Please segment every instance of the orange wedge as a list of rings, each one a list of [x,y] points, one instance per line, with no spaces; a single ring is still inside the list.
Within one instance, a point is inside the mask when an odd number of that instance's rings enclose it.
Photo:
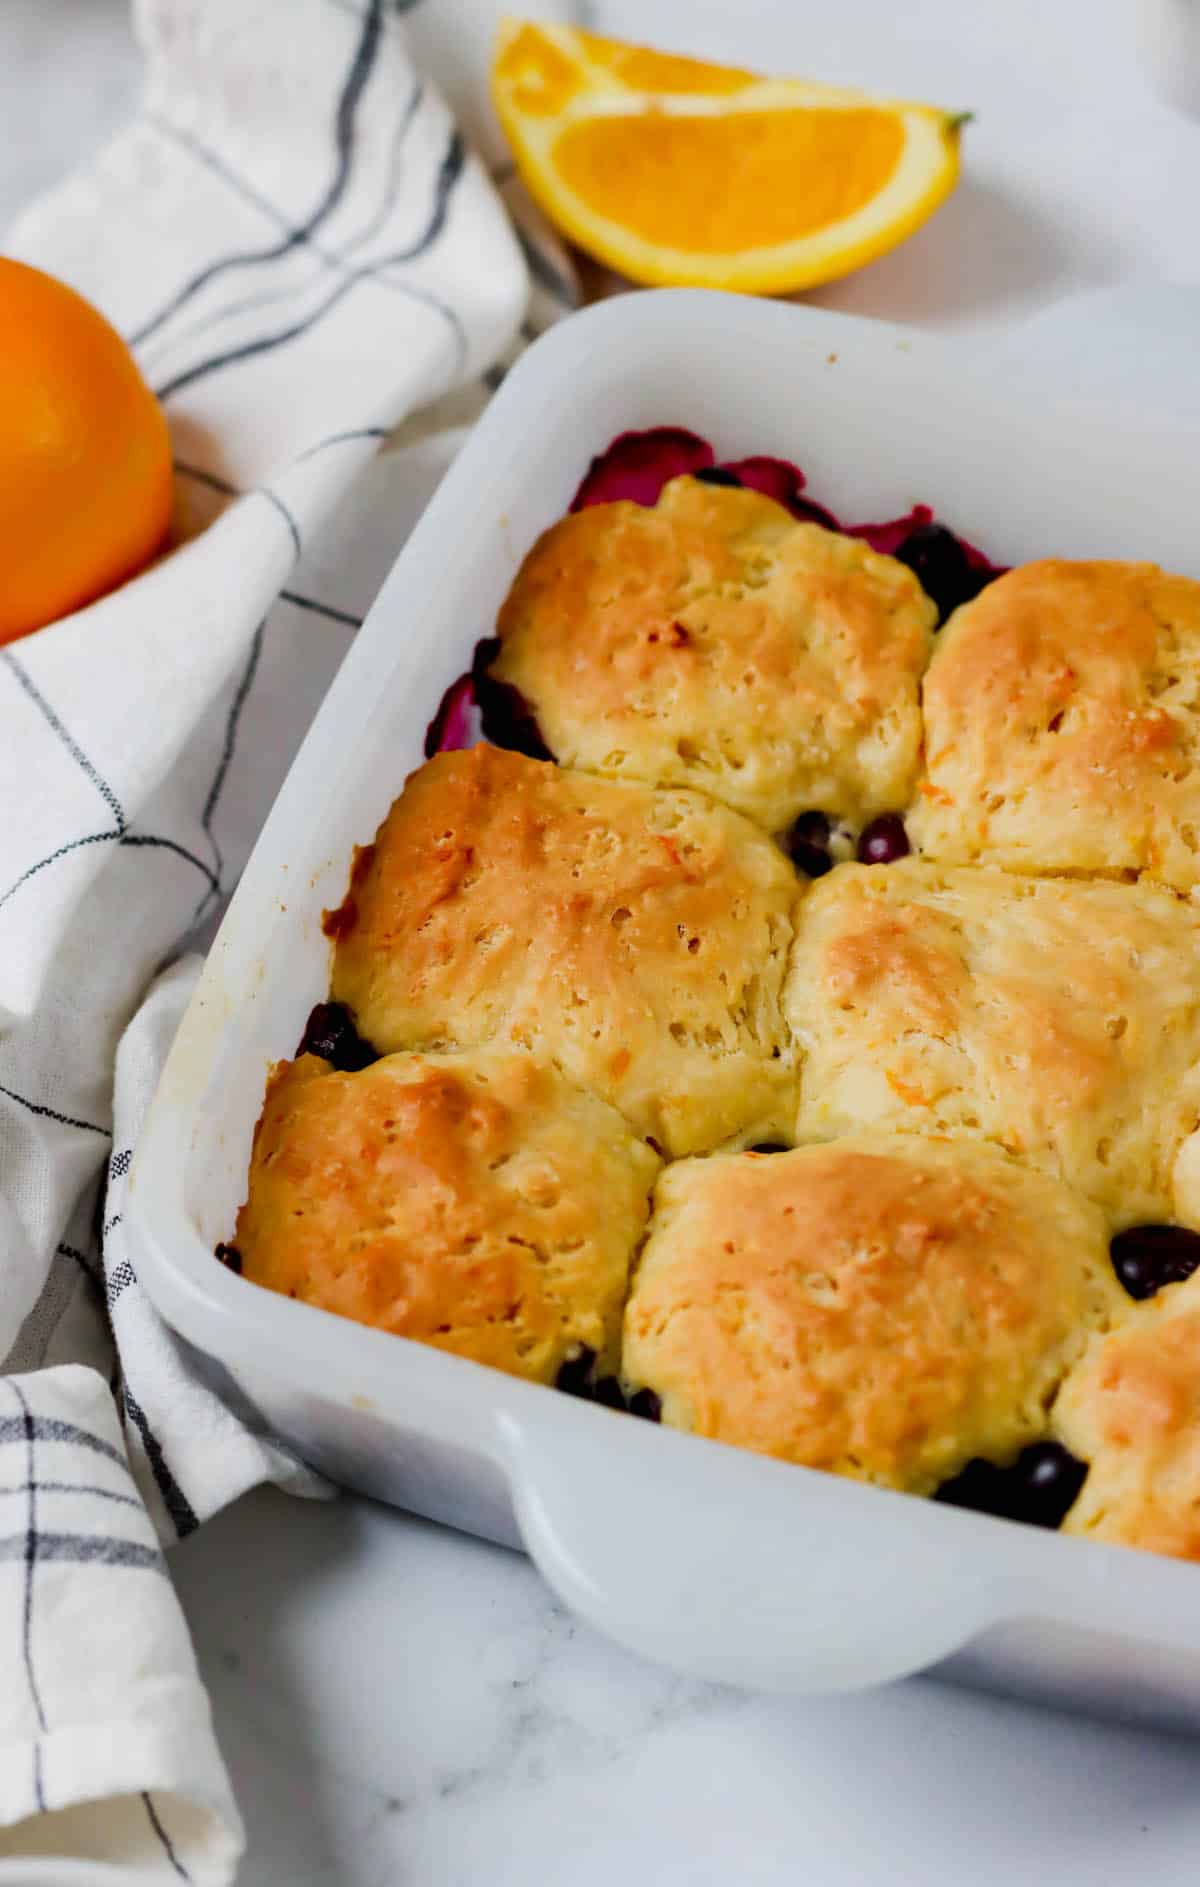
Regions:
[[[558,227],[583,250],[638,283],[694,285],[756,293],[785,293],[837,278],[889,251],[927,219],[949,194],[958,179],[960,115],[793,79],[776,79],[612,41],[558,25],[506,20],[501,26],[492,68],[493,101],[529,192]]]

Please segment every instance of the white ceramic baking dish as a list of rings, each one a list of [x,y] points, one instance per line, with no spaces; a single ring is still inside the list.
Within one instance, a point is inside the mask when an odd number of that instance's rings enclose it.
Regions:
[[[923,498],[1002,561],[1048,553],[1146,556],[1200,576],[1194,437],[1132,411],[1122,417],[989,372],[987,352],[815,311],[724,296],[674,291],[615,300],[569,321],[538,343],[510,375],[406,546],[316,719],[245,873],[167,1065],[132,1172],[128,1219],[141,1277],[164,1315],[220,1375],[226,1370],[269,1425],[335,1479],[471,1532],[526,1548],[570,1607],[636,1651],[706,1677],[783,1690],[852,1689],[931,1667],[1095,1710],[1200,1728],[1200,1570],[864,1487],[659,1429],[261,1291],[214,1262],[213,1247],[234,1226],[268,1063],[293,1051],[311,1005],[325,995],[328,951],[320,913],[342,899],[353,844],[367,841],[420,755],[424,733],[448,680],[467,667],[529,543],[564,509],[591,455],[624,428],[675,422],[712,437],[722,457],[765,451],[800,460],[815,495],[849,517],[891,516]]]

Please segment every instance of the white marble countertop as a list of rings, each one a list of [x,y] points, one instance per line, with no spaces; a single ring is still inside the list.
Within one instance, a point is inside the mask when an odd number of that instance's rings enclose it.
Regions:
[[[800,1702],[756,1699],[679,1680],[624,1656],[566,1617],[523,1559],[354,1499],[314,1508],[260,1492],[185,1543],[173,1561],[251,1838],[243,1887],[607,1887],[624,1878],[659,1887],[850,1887],[1000,1887],[1037,1878],[1061,1887],[1182,1886],[1195,1880],[1200,1831],[1197,1745],[1068,1719],[922,1681],[855,1698]],[[794,0],[608,0],[594,12],[614,30],[974,109],[965,185],[933,224],[893,257],[821,296],[828,304],[934,327],[1012,333],[1015,324],[1079,293],[1200,277],[1195,225],[1200,127],[1156,102],[1135,59],[1135,0],[943,0],[844,0],[838,7]],[[0,231],[13,211],[122,119],[138,76],[124,0],[0,0]],[[1153,367],[1169,396],[1180,355],[1140,344],[1141,318],[1106,340],[1086,310],[1058,332],[1059,359],[1078,372],[1120,342],[1123,372]]]

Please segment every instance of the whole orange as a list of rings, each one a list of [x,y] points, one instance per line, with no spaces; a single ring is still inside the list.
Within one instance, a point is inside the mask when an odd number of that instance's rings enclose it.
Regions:
[[[32,267],[0,256],[0,644],[11,641],[87,603],[133,574],[153,556],[168,530],[172,491],[171,459],[166,419],[120,335],[89,303],[63,283]]]

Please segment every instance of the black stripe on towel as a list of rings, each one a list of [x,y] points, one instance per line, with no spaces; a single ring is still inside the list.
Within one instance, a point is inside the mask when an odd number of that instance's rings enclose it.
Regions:
[[[274,262],[305,242],[333,212],[345,192],[353,166],[356,113],[376,59],[382,22],[382,0],[371,0],[363,19],[362,31],[336,106],[334,124],[335,166],[331,180],[313,210],[303,222],[288,231],[280,242],[267,248],[236,253],[216,259],[199,271],[155,314],[129,337],[131,346],[140,346],[209,282],[233,268]]]
[[[176,1481],[166,1460],[161,1445],[151,1429],[148,1419],[126,1384],[122,1392],[122,1400],[127,1414],[137,1429],[158,1489],[180,1539],[195,1531],[199,1523],[193,1508]]]
[[[350,272],[311,313],[285,328],[219,352],[184,369],[154,390],[162,402],[208,375],[286,345],[310,332],[354,287],[396,265],[415,260],[428,251],[444,227],[453,190],[464,169],[466,151],[460,134],[456,130],[451,136],[435,182],[433,204],[424,230],[412,245]],[[457,314],[435,296],[409,285],[402,285],[405,292],[435,308],[454,328],[461,353],[463,343],[461,322]]]
[[[285,601],[300,609],[317,614],[343,625],[354,628],[360,627],[363,619],[359,616],[323,603],[293,591],[285,589],[280,592],[280,600]]]
[[[0,1083],[0,1092],[35,1115],[48,1118],[59,1124],[96,1134],[108,1139],[112,1137],[108,1129],[86,1120],[68,1116],[44,1104],[35,1102]]]
[[[38,1530],[32,1536],[32,1549],[28,1531],[0,1536],[0,1563],[25,1558],[28,1567],[43,1563],[93,1563],[166,1572],[159,1548],[112,1535],[63,1533]]]
[[[115,792],[78,745],[17,658],[8,649],[0,649],[0,659],[8,669],[23,691],[33,702],[77,764],[96,788],[111,812],[120,831],[124,830],[126,822],[123,810]]]
[[[27,1422],[32,1422],[32,1438],[38,1442],[61,1442],[89,1449],[106,1457],[128,1472],[128,1467],[124,1455],[110,1443],[73,1423],[61,1419],[30,1414],[22,1397],[22,1406],[27,1410],[24,1417],[0,1416],[0,1445],[28,1438]],[[19,1396],[20,1391],[10,1378],[10,1385]]]
[[[95,1484],[36,1479],[34,1485],[38,1493],[59,1493],[94,1496],[133,1507],[144,1512],[143,1503],[135,1496]],[[0,1487],[0,1498],[27,1492],[28,1482]]]
[[[91,833],[57,847],[54,851],[27,868],[8,887],[0,897],[0,909],[31,879],[64,857],[84,847],[103,842],[115,842],[124,835],[118,827]]]
[[[227,715],[222,748],[217,767],[201,816],[201,825],[211,847],[219,886],[223,865],[223,858],[213,830],[213,821],[235,751],[242,714],[256,675],[262,651],[266,622],[265,618],[257,627],[253,636],[244,669],[238,683]],[[195,914],[198,919],[203,902]]]
[[[20,1407],[20,1416],[0,1419],[0,1428],[15,1421],[25,1446],[26,1468],[27,1520],[25,1533],[16,1536],[25,1568],[22,1625],[22,1652],[28,1688],[39,1728],[43,1734],[47,1728],[47,1720],[34,1666],[32,1634],[34,1585],[34,1571],[38,1541],[35,1478],[35,1445],[37,1421],[20,1386],[14,1381],[9,1383]],[[33,1762],[33,1787],[37,1811],[42,1812],[46,1807],[43,1784],[40,1746],[35,1746]]]
[[[180,1879],[191,1884],[193,1878],[177,1857],[170,1839],[154,1807],[151,1796],[148,1792],[143,1792],[142,1798],[152,1827],[162,1846],[170,1864]]]

